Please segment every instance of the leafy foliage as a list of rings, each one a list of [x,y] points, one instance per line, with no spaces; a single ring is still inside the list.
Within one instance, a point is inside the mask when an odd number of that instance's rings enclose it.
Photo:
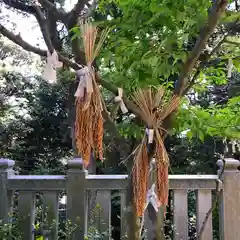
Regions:
[[[175,81],[174,76],[178,75],[182,64],[186,59],[190,45],[194,43],[195,39],[199,32],[200,28],[205,21],[208,7],[210,6],[210,1],[202,1],[198,3],[189,0],[187,4],[183,1],[174,2],[170,1],[131,1],[127,0],[121,1],[105,1],[100,1],[99,11],[105,12],[105,8],[110,2],[116,6],[122,14],[117,17],[110,13],[111,20],[109,20],[104,23],[113,27],[112,33],[109,37],[103,56],[102,66],[109,69],[105,77],[117,84],[122,86],[129,91],[134,88],[165,83],[172,80]]]
[[[213,104],[209,107],[205,109],[198,106],[193,106],[189,105],[184,108],[182,108],[180,112],[176,121],[176,128],[178,132],[187,131],[186,135],[190,139],[195,136],[200,138],[203,142],[205,136],[208,135],[214,137],[222,137],[240,139],[239,131],[240,121],[240,116],[237,114],[240,110],[240,97],[234,97],[228,101],[225,107],[217,106]]]
[[[67,105],[68,91],[68,83],[62,74],[63,80],[57,85],[53,86],[40,79],[28,77],[23,77],[22,75],[14,73],[3,73],[2,80],[4,83],[1,90],[4,93],[5,99],[9,104],[9,108],[1,119],[2,126],[1,143],[1,155],[19,161],[19,165],[26,171],[30,171],[41,166],[47,173],[49,168],[55,172],[59,172],[58,168],[62,165],[59,160],[71,154],[71,140],[69,134],[67,119],[68,119]]]

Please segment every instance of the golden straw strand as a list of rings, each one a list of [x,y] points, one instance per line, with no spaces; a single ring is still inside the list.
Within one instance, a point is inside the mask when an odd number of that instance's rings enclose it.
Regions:
[[[137,216],[142,216],[144,212],[146,202],[146,198],[148,183],[148,158],[146,145],[146,141],[144,141],[138,150],[138,152],[135,158],[135,160],[133,170],[133,180],[132,180],[133,188],[134,206],[135,204],[136,212]]]

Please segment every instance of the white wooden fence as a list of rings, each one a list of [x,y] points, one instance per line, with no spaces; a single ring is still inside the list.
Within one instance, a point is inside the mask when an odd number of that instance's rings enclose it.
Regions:
[[[49,222],[56,222],[47,239],[57,239],[58,232],[59,204],[59,192],[63,190],[67,192],[67,219],[77,226],[73,235],[73,240],[83,240],[87,231],[88,221],[88,190],[93,189],[98,189],[101,193],[100,204],[104,214],[104,218],[106,225],[106,229],[111,228],[111,190],[118,190],[121,197],[121,220],[124,219],[125,201],[125,192],[128,176],[126,175],[88,175],[87,171],[83,169],[81,159],[77,159],[69,160],[68,167],[68,172],[66,176],[34,175],[31,176],[15,175],[12,169],[14,165],[14,161],[6,159],[0,159],[0,220],[8,223],[10,220],[9,213],[11,213],[13,208],[13,195],[15,191],[19,191],[18,198],[18,208],[19,216],[22,220],[20,224],[20,228],[24,235],[24,240],[33,240],[34,236],[33,225],[35,221],[35,206],[36,192],[41,192],[43,195],[43,200],[50,210],[47,217]],[[216,185],[219,180],[218,175],[170,175],[169,180],[170,188],[173,192],[174,226],[174,240],[188,240],[188,190],[196,190],[196,204],[197,222],[196,226],[198,230],[204,221],[206,214],[212,205],[212,191],[216,189]],[[225,159],[223,165],[223,161],[217,161],[220,168],[224,166],[223,183],[219,184],[220,188],[220,200],[219,213],[220,225],[219,227],[221,240],[235,240],[240,239],[239,231],[240,227],[240,175],[238,169],[239,165],[239,161],[232,159]],[[210,215],[202,236],[202,240],[213,240],[212,216]],[[121,228],[121,235],[124,235],[126,226],[122,220]]]

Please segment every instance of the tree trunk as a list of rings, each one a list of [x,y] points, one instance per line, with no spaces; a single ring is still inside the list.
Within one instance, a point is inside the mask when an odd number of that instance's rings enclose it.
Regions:
[[[164,207],[160,207],[157,213],[151,204],[149,204],[146,210],[144,217],[144,226],[146,230],[146,232],[147,240],[165,240],[164,229]]]
[[[158,209],[158,212],[156,212],[151,203],[150,203],[147,208],[144,217],[144,226],[146,231],[147,239],[150,240],[165,240],[164,229],[164,208],[163,206]],[[149,176],[149,188],[151,188],[152,184],[156,183],[156,168],[154,160],[152,159],[150,163],[151,167],[149,168],[152,169]]]
[[[133,201],[133,195],[132,178],[130,174],[129,175],[129,180],[126,193],[126,218],[127,238],[125,239],[137,240],[141,239],[139,238],[140,234],[139,233],[140,227],[140,223],[139,219],[136,215],[135,209]]]

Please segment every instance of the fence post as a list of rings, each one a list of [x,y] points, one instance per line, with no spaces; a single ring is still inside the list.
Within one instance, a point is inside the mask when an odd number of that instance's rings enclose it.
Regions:
[[[70,226],[74,228],[73,234],[71,238],[73,240],[82,240],[87,231],[87,214],[86,214],[88,210],[87,205],[87,199],[85,193],[85,185],[87,173],[83,166],[83,162],[81,158],[75,158],[68,162],[67,186],[67,220],[70,220],[72,225]]]
[[[223,189],[221,190],[220,197],[219,217],[220,227],[220,240],[232,240],[239,239],[240,214],[240,210],[239,206],[240,200],[240,173],[238,169],[240,162],[237,160],[229,158],[224,160],[219,160],[217,163],[221,170],[224,166],[223,179]]]
[[[10,212],[11,214],[12,202],[13,198],[12,191],[8,191],[7,186],[8,176],[12,174],[14,174],[13,169],[13,167],[15,163],[13,160],[5,159],[0,158],[0,222],[1,220],[5,223],[9,222],[10,218],[9,217]]]

